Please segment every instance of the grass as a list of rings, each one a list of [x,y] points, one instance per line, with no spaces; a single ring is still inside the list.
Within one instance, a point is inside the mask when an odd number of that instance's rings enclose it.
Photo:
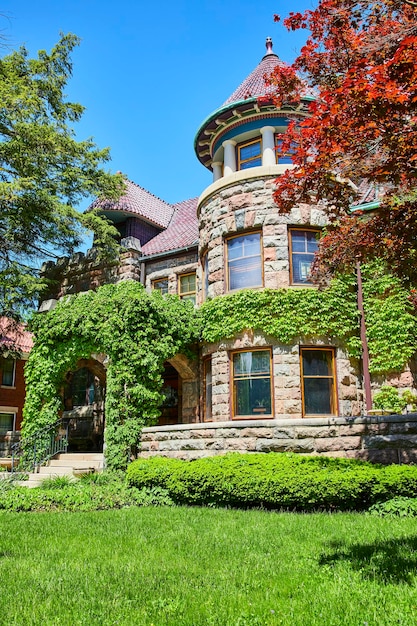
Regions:
[[[20,513],[0,512],[0,546],[1,570],[0,607],[1,623],[50,626],[66,625],[187,626],[270,626],[282,624],[288,626],[365,626],[412,625],[417,623],[417,539],[415,519],[375,518],[360,514],[296,514],[202,508],[133,507],[124,509],[89,513]]]

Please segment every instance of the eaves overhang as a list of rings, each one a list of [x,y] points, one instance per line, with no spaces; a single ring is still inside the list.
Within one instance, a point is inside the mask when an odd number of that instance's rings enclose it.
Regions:
[[[200,162],[209,169],[212,169],[212,147],[218,136],[226,131],[229,126],[237,122],[242,123],[254,117],[267,113],[278,115],[284,115],[290,119],[292,116],[307,116],[309,103],[314,100],[314,96],[304,96],[299,106],[293,106],[288,104],[279,108],[275,106],[271,100],[265,101],[265,99],[260,100],[259,97],[253,97],[227,104],[217,109],[204,120],[197,131],[194,141],[194,150]]]

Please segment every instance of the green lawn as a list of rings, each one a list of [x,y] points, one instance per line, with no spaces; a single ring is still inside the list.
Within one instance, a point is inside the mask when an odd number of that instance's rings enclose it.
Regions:
[[[30,625],[101,625],[244,626],[255,625],[322,626],[339,625],[356,626],[417,625],[417,536],[415,519],[374,518],[359,514],[295,514],[196,508],[161,508],[145,507],[87,513],[0,513],[1,590],[0,595],[0,623]]]

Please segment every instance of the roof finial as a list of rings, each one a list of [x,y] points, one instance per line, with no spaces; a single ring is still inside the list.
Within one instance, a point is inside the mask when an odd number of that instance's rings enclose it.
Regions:
[[[274,54],[272,49],[273,45],[272,39],[271,37],[267,37],[266,40],[266,48],[267,50],[266,55],[270,54]]]

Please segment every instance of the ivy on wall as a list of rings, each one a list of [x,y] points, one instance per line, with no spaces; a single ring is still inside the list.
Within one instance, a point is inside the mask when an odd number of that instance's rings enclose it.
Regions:
[[[206,301],[197,312],[190,301],[179,300],[177,296],[163,296],[157,291],[148,294],[138,282],[127,281],[114,285],[104,285],[97,290],[63,299],[51,313],[35,316],[32,325],[36,340],[25,370],[27,389],[23,428],[23,438],[53,423],[62,407],[60,392],[67,372],[76,370],[77,362],[98,353],[106,355],[107,378],[105,411],[106,417],[106,460],[109,467],[122,469],[139,440],[142,427],[154,423],[160,412],[163,362],[179,353],[187,353],[193,343],[201,339],[209,343],[230,339],[247,329],[259,331],[285,345],[317,337],[328,337],[330,344],[337,338],[352,358],[359,358],[361,351],[356,294],[356,280],[354,275],[334,279],[328,289],[321,291],[313,288],[269,290],[245,290]],[[417,339],[417,321],[407,292],[395,277],[386,274],[378,263],[363,267],[365,309],[372,373],[381,374],[402,370],[414,353]]]
[[[346,348],[350,357],[359,358],[361,354],[361,343],[359,337],[359,318],[357,306],[356,277],[351,275],[334,279],[328,288],[322,291],[310,287],[273,290],[245,290],[206,301],[200,309],[202,320],[202,339],[210,343],[232,338],[247,329],[262,332],[284,345],[316,337],[328,337],[330,342],[337,338]],[[370,356],[370,369],[373,374],[382,374],[402,370],[416,351],[417,333],[417,322],[409,297],[409,293],[396,278],[386,273],[381,263],[373,263],[362,268],[364,291],[364,305]]]
[[[139,440],[142,427],[153,423],[159,414],[161,398],[163,363],[180,352],[185,353],[198,336],[197,315],[191,302],[179,300],[176,296],[163,296],[155,290],[149,295],[138,282],[126,281],[115,285],[104,285],[94,292],[79,294],[63,300],[48,314],[35,316],[32,325],[36,340],[25,370],[27,388],[23,427],[23,438],[54,422],[62,405],[60,393],[66,373],[75,369],[79,360],[90,358],[93,353],[104,353],[107,359],[106,418],[106,460],[109,467],[121,468],[126,465],[132,449]]]

